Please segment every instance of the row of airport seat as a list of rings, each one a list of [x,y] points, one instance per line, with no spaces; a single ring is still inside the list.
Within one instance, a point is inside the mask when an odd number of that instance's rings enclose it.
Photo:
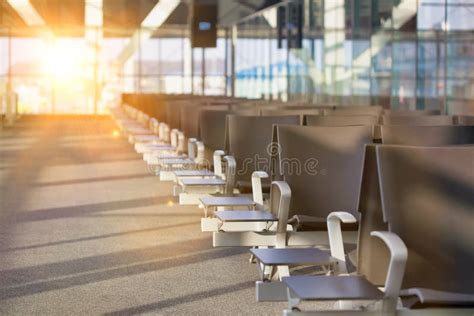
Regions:
[[[201,231],[213,233],[213,247],[250,247],[251,258],[259,272],[260,280],[256,281],[256,296],[258,301],[288,301],[288,308],[283,311],[286,316],[315,312],[321,315],[355,313],[365,315],[472,315],[474,306],[474,182],[474,117],[447,117],[432,111],[388,111],[376,106],[351,108],[254,103],[243,100],[210,101],[188,96],[167,102],[167,121],[160,121],[126,104],[112,112],[117,125],[162,181],[174,181],[173,194],[179,196],[180,204],[194,204],[202,214]],[[334,309],[326,311],[300,310],[303,301],[336,301]],[[298,274],[300,266],[310,266],[312,275]]]

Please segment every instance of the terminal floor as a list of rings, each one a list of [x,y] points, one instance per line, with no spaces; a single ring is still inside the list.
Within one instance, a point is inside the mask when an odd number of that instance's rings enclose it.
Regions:
[[[280,315],[286,303],[256,303],[254,281],[259,277],[255,265],[249,263],[247,249],[225,248],[212,248],[211,235],[200,231],[201,210],[194,206],[180,206],[172,195],[172,185],[159,180],[148,172],[146,165],[124,138],[116,135],[114,123],[107,117],[67,116],[24,117],[12,128],[0,130],[0,315],[53,314],[199,314],[203,315],[252,314]]]
[[[200,209],[192,206],[179,206],[172,194],[172,185],[160,181],[148,172],[146,165],[123,138],[114,135],[115,127],[109,118],[78,117],[24,117],[12,128],[0,130],[0,314],[95,314],[112,313],[123,314],[146,313],[179,314],[237,314],[242,313],[279,314],[285,304],[256,304],[254,296],[254,282],[257,277],[256,267],[248,263],[245,249],[212,249],[211,236],[200,232]]]

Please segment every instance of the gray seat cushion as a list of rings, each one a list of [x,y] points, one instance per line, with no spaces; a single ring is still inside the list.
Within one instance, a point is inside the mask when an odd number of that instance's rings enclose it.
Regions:
[[[250,250],[260,262],[266,265],[303,265],[316,264],[320,265],[325,264],[331,264],[337,261],[331,256],[329,252],[314,248],[283,248],[279,249],[275,248],[267,249],[262,249],[256,248]]]
[[[293,276],[283,278],[283,280],[296,296],[305,300],[378,300],[383,299],[384,293],[361,276]]]

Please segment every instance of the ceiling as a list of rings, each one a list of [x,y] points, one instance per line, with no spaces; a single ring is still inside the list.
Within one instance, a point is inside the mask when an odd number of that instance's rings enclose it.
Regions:
[[[105,36],[130,36],[140,25],[143,20],[159,0],[103,0],[103,23]],[[83,36],[85,0],[29,0],[32,5],[46,23],[48,28],[52,29],[57,34]],[[269,4],[277,2],[279,0],[216,0],[218,4],[219,26],[229,26],[233,22],[254,12]],[[23,28],[28,27],[20,16],[10,5],[7,0],[0,0],[0,27]],[[183,0],[164,23],[163,28],[186,28],[188,21],[188,5]]]

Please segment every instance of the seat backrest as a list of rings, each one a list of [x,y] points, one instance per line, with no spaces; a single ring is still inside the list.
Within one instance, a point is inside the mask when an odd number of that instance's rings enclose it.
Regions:
[[[380,195],[379,183],[376,156],[376,147],[381,145],[366,145],[365,157],[358,209],[360,213],[359,220],[359,231],[357,247],[357,261],[356,265],[359,274],[364,275],[370,282],[379,286],[384,286],[390,257],[388,249],[380,239],[371,237],[370,234],[373,231],[387,231],[387,226],[383,219]]]
[[[309,114],[318,115],[322,113],[323,112],[319,109],[312,108],[294,109],[287,108],[283,109],[261,109],[261,114],[264,116],[280,116],[297,115],[299,116]]]
[[[364,145],[372,142],[372,128],[368,126],[325,127],[287,126],[277,125],[274,133],[278,143],[274,169],[278,171],[290,186],[292,193],[290,215],[302,215],[326,218],[329,213],[337,210],[350,212],[357,216],[357,210],[362,173],[364,150]]]
[[[388,222],[390,232],[396,233],[404,242],[408,249],[408,259],[402,288],[425,288],[443,291],[474,294],[474,173],[473,169],[474,146],[436,147],[379,146],[377,150],[377,160],[384,219]]]
[[[372,283],[380,285],[384,284],[388,263],[389,256],[386,248],[381,241],[370,236],[370,232],[376,230],[387,230],[387,226],[382,217],[382,212],[376,156],[375,145],[371,145],[366,148],[364,167],[360,197],[359,208],[358,208],[361,213],[359,230],[358,255],[358,262],[357,264],[359,272],[367,277]],[[469,126],[436,126],[432,127],[422,126],[382,126],[383,144],[390,144],[428,146],[448,146],[464,144],[474,144],[473,127]]]
[[[375,106],[344,106],[336,107],[335,110],[327,110],[325,111],[325,115],[373,115],[378,116],[382,114],[383,110],[382,106],[377,106],[373,105]]]
[[[310,126],[354,126],[358,125],[369,126],[373,126],[378,124],[378,116],[372,115],[329,115],[325,116],[315,115],[305,115],[304,120],[305,125]]]
[[[192,104],[183,104],[180,108],[180,123],[181,129],[187,138],[199,138],[199,112],[202,107],[198,105]]]
[[[458,116],[454,116],[455,124],[460,125],[474,125],[474,116],[462,115]]]
[[[264,116],[286,116],[297,115],[299,118],[299,125],[303,125],[304,116],[307,114],[318,115],[322,115],[323,111],[323,110],[318,109],[314,108],[297,108],[293,109],[287,108],[281,109],[267,109],[261,110],[261,115]]]
[[[387,144],[393,144],[421,146],[438,146],[464,144],[474,144],[474,126],[423,126],[387,125],[381,127],[382,143]]]
[[[384,111],[384,115],[395,116],[417,116],[430,115],[428,116],[435,115],[439,115],[441,114],[440,110],[435,109],[433,110],[386,110]]]
[[[179,129],[181,128],[181,124],[180,119],[181,118],[180,113],[180,109],[183,103],[180,101],[169,101],[167,102],[166,103],[166,114],[167,112],[166,118],[167,116],[166,122],[170,127],[172,129],[174,128]]]
[[[265,171],[270,172],[270,165],[273,125],[277,124],[292,125],[299,125],[300,120],[299,116],[253,116],[227,115],[226,138],[226,143],[225,150],[236,159],[237,166],[236,183],[237,187],[245,186],[246,187],[250,186],[251,176],[254,171]]]
[[[181,129],[184,133],[187,138],[199,138],[200,134],[200,112],[203,110],[230,111],[230,105],[219,105],[205,106],[198,104],[191,104],[187,103],[180,106],[180,121]]]
[[[213,154],[215,150],[224,150],[225,145],[226,116],[230,114],[245,115],[254,115],[258,113],[253,109],[233,111],[227,110],[216,110],[206,108],[208,109],[202,109],[199,113],[199,137],[204,144],[205,148],[205,157],[211,163]]]
[[[403,125],[426,126],[432,126],[453,125],[453,116],[431,115],[405,116],[400,116],[382,115],[382,121],[384,125]]]

